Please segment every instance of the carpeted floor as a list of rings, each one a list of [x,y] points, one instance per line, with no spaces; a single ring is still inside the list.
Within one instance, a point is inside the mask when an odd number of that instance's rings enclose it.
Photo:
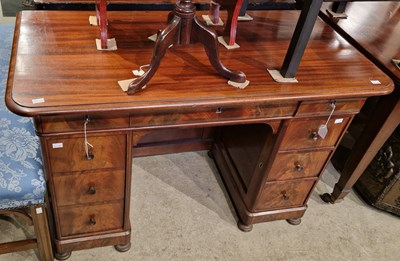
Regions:
[[[400,232],[400,219],[395,216],[375,209],[365,204],[353,193],[340,203],[333,205],[322,202],[318,195],[325,192],[331,192],[339,174],[329,164],[309,201],[308,209],[299,226],[291,226],[285,221],[278,221],[254,225],[254,230],[246,234],[236,228],[236,216],[218,173],[212,161],[207,156],[205,151],[195,152],[140,158],[134,159],[133,168],[131,209],[132,239],[132,249],[125,253],[119,253],[112,247],[105,247],[87,250],[75,251],[69,260],[94,260],[98,261],[121,260],[172,260],[176,261],[197,260],[257,261],[278,260],[286,261],[291,260],[372,260],[397,261],[400,256],[399,238]],[[0,92],[3,98],[8,68],[8,63],[11,46],[13,25],[0,25],[0,63],[1,81]],[[17,220],[10,223],[0,219],[0,243],[10,238],[22,238],[33,233]],[[14,261],[19,260],[38,260],[34,250],[0,255],[0,260]]]

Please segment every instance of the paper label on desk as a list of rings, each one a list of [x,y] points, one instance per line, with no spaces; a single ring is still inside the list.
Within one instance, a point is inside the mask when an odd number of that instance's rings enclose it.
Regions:
[[[149,35],[148,39],[154,42],[155,42],[157,38],[157,34],[154,34],[150,36]]]
[[[229,45],[225,40],[223,37],[224,36],[220,36],[217,38],[219,43],[222,44],[225,48],[229,50],[234,49],[240,48],[240,46],[236,43],[232,44],[234,45]]]
[[[89,16],[89,24],[94,26],[98,26],[97,19],[97,17],[95,16]]]
[[[378,80],[371,80],[370,82],[375,85],[379,85],[382,83]]]
[[[218,22],[219,23],[214,23],[211,19],[209,15],[202,15],[203,20],[205,21],[207,25],[219,26],[223,26],[224,24],[221,18],[217,18],[219,19]]]
[[[122,80],[118,81],[118,83],[121,88],[124,92],[128,91],[129,84],[134,80],[138,78],[131,78],[133,79]],[[141,89],[145,89],[146,87],[146,85],[141,88]]]
[[[253,17],[252,17],[246,13],[244,16],[238,16],[238,21],[252,21],[253,19]]]
[[[115,38],[110,38],[112,39],[107,39],[107,47],[106,49],[102,49],[101,46],[101,41],[100,39],[96,39],[96,44],[97,50],[109,51],[113,51],[117,50],[117,46]]]
[[[52,146],[53,149],[59,148],[63,148],[63,143],[53,143]]]
[[[38,98],[36,99],[32,99],[32,103],[34,104],[43,103],[45,102],[45,99],[43,98]]]
[[[343,122],[343,118],[337,118],[339,119],[335,119],[334,124],[338,124]]]

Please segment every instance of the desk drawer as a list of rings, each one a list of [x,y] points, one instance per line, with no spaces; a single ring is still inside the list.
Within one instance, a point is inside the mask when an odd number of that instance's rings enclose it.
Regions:
[[[115,171],[105,171],[98,173],[83,173],[72,175],[58,175],[53,178],[57,203],[58,206],[62,206],[97,202],[123,199],[125,190],[124,191],[125,170],[117,170]]]
[[[344,117],[332,116],[328,124],[328,132],[325,138],[323,139],[317,135],[318,128],[322,125],[326,123],[328,117],[322,117],[315,119],[297,119],[292,121],[289,126],[283,139],[281,146],[281,150],[298,149],[310,148],[323,147],[334,147],[345,129],[350,118],[351,117]]]
[[[256,206],[256,211],[260,211],[272,209],[295,207],[303,206],[307,197],[311,190],[316,180],[303,180],[301,181],[291,181],[271,183],[267,183],[264,187],[262,194]]]
[[[330,106],[331,101],[327,100],[325,101],[317,101],[303,102],[301,103],[295,117],[302,116],[316,116],[320,115],[320,116],[324,115],[328,116],[332,110],[331,104]],[[339,100],[335,101],[335,106],[334,115],[341,114],[357,114],[361,109],[366,99],[358,99],[356,100]]]
[[[302,152],[292,153],[283,153],[279,154],[275,160],[267,180],[270,181],[286,180],[303,178],[308,177],[317,177],[321,171],[325,164],[331,152],[330,150],[328,151],[324,151],[301,153]]]
[[[270,103],[271,104],[259,105],[245,105],[236,107],[232,106],[199,107],[185,108],[167,111],[137,114],[131,114],[130,119],[130,123],[131,127],[141,127],[156,126],[175,125],[190,124],[206,122],[221,121],[225,121],[250,119],[293,116],[297,108],[297,103],[282,104]]]
[[[86,127],[88,131],[93,130],[112,129],[125,128],[129,127],[129,113],[122,113],[124,114],[112,115],[114,114],[100,115],[81,115],[59,116],[46,116],[40,117],[40,120],[36,122],[38,130],[43,133],[68,132],[71,131],[82,131],[83,133],[85,120],[88,119],[89,121]]]
[[[65,136],[58,138],[46,138],[48,156],[51,166],[52,174],[67,172],[101,169],[125,169],[127,134],[115,133],[110,132],[108,135],[88,134],[87,138],[89,143],[94,147],[89,147],[89,151],[93,154],[93,159],[88,159],[86,155],[84,143],[84,136],[80,136],[76,135],[72,136]]]
[[[59,217],[61,236],[71,236],[80,234],[122,229],[123,227],[123,214],[124,210],[123,201],[113,203],[81,207],[65,207],[59,208]]]

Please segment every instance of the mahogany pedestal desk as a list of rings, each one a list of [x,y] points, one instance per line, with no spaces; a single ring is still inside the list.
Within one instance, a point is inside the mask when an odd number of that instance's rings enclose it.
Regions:
[[[115,245],[118,251],[127,251],[130,245],[130,190],[136,175],[131,172],[132,157],[173,152],[210,149],[238,214],[240,229],[249,231],[254,223],[283,219],[297,225],[307,208],[307,201],[323,170],[355,114],[359,112],[367,97],[388,94],[393,90],[393,81],[323,22],[317,21],[297,75],[298,83],[277,83],[270,78],[266,68],[275,69],[282,63],[299,15],[299,11],[259,11],[250,13],[254,19],[252,23],[239,24],[238,37],[242,47],[234,50],[220,49],[220,58],[229,68],[245,71],[251,84],[245,89],[233,88],[212,68],[201,45],[174,46],[168,50],[158,71],[144,90],[134,95],[126,95],[116,81],[132,78],[132,71],[151,59],[154,43],[146,38],[165,26],[167,12],[109,12],[110,25],[109,34],[117,39],[118,51],[99,51],[94,47],[98,29],[90,26],[87,21],[90,11],[25,11],[18,15],[5,102],[13,112],[24,116],[33,117],[42,148],[54,228],[53,237],[57,259],[66,259],[73,250],[110,245]],[[328,131],[325,138],[320,137],[317,130],[327,123]]]
[[[331,18],[326,11],[331,5],[324,5],[322,10],[320,16],[368,58],[372,61],[394,81],[396,88],[394,92],[387,96],[383,96],[376,102],[375,109],[369,114],[365,126],[357,139],[349,155],[334,155],[339,160],[346,157],[344,164],[337,164],[341,170],[341,176],[332,193],[322,195],[324,201],[333,203],[345,197],[362,174],[385,142],[400,123],[400,64],[396,66],[392,59],[400,60],[400,43],[398,39],[400,32],[400,2],[396,1],[390,2],[385,1],[383,2],[356,2],[347,4],[345,11],[348,17],[344,19]]]

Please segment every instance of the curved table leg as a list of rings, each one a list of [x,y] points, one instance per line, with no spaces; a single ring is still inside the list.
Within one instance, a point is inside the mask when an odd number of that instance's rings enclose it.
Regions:
[[[212,30],[204,25],[195,17],[194,20],[191,37],[194,42],[199,42],[203,44],[208,57],[212,65],[217,71],[220,74],[226,78],[236,82],[243,83],[246,81],[246,76],[243,72],[237,71],[233,71],[225,67],[221,62],[219,57],[218,48],[218,42],[216,33]]]
[[[155,73],[159,67],[161,60],[164,56],[166,51],[170,45],[175,43],[177,39],[180,27],[181,17],[174,16],[170,21],[167,27],[163,30],[158,32],[157,40],[156,41],[152,59],[149,69],[140,77],[136,79],[129,84],[128,90],[128,94],[132,94],[143,88],[149,81]]]

